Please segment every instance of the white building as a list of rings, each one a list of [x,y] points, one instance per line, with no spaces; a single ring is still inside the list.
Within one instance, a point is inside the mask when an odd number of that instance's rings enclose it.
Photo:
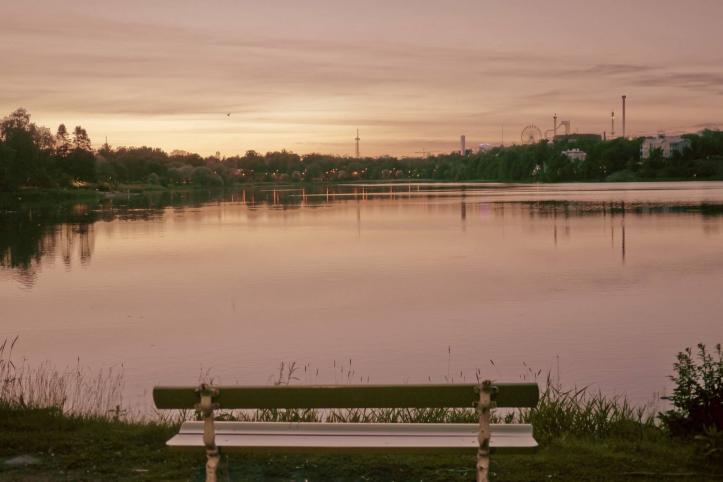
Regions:
[[[576,161],[585,161],[587,156],[586,152],[583,151],[578,148],[575,148],[562,151],[562,154],[567,157],[571,160]]]
[[[670,158],[675,152],[682,153],[685,148],[690,147],[690,141],[679,136],[667,136],[664,134],[660,134],[656,137],[648,137],[644,139],[641,148],[641,158],[645,159],[649,158],[652,151],[659,149],[662,151],[663,158]]]

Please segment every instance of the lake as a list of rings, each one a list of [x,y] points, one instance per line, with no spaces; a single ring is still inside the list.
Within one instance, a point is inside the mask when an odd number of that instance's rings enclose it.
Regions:
[[[296,363],[293,383],[376,383],[472,381],[478,376],[505,381],[551,377],[567,387],[589,385],[608,394],[624,394],[637,403],[648,403],[670,389],[669,376],[677,351],[700,342],[714,344],[723,338],[723,182],[683,183],[518,185],[496,184],[382,184],[248,189],[229,192],[116,196],[99,203],[17,203],[0,212],[0,339],[20,335],[14,355],[37,363],[47,360],[56,366],[123,367],[126,403],[147,407],[153,384],[196,384],[202,376],[220,383],[270,384],[279,377],[280,364]]]

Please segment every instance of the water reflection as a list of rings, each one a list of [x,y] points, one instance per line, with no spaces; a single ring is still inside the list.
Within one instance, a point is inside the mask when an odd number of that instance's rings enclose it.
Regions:
[[[0,267],[14,270],[15,279],[26,287],[33,286],[42,263],[52,262],[59,256],[68,270],[76,261],[85,266],[91,258],[94,246],[93,224],[98,218],[97,214],[89,211],[89,206],[82,204],[68,204],[59,206],[43,205],[28,207],[19,206],[13,210],[6,210],[0,216]]]
[[[332,361],[353,358],[360,373],[378,383],[442,381],[449,363],[448,346],[454,355],[455,372],[482,372],[499,379],[517,380],[523,363],[544,370],[559,354],[563,380],[569,384],[590,385],[644,399],[665,386],[674,353],[689,344],[720,342],[723,274],[723,183],[646,184],[642,185],[453,185],[407,184],[265,187],[224,192],[160,193],[147,196],[122,195],[94,203],[0,204],[0,337],[19,335],[29,360],[49,360],[62,368],[79,357],[92,367],[125,364],[129,394],[145,400],[153,383],[196,383],[200,370],[211,369],[221,382],[265,383],[283,360],[322,368],[317,383],[334,383]]]
[[[0,270],[9,271],[22,286],[31,288],[37,280],[43,264],[54,263],[59,257],[67,270],[77,265],[84,266],[91,261],[95,244],[94,224],[99,222],[124,221],[163,221],[169,209],[178,215],[187,216],[187,211],[211,205],[238,206],[249,211],[314,209],[354,202],[357,234],[361,238],[363,207],[374,201],[386,207],[406,205],[410,210],[424,206],[433,213],[452,209],[448,201],[456,198],[462,231],[467,231],[468,215],[478,219],[493,218],[502,220],[506,216],[525,216],[532,220],[552,218],[552,242],[556,248],[561,236],[568,241],[571,237],[570,218],[598,217],[605,226],[609,225],[611,246],[618,245],[621,262],[625,264],[627,236],[626,216],[648,217],[680,214],[698,217],[702,223],[704,234],[713,235],[720,233],[720,222],[708,222],[723,215],[723,189],[719,183],[696,183],[681,189],[681,184],[667,185],[668,191],[661,189],[661,184],[637,185],[631,191],[622,191],[615,185],[570,185],[558,186],[475,184],[383,184],[283,187],[221,191],[166,192],[143,195],[122,195],[111,197],[94,204],[72,202],[34,203],[11,203],[0,206]],[[616,244],[616,226],[620,233],[620,240]],[[630,197],[630,192],[635,193],[632,201],[619,198]]]

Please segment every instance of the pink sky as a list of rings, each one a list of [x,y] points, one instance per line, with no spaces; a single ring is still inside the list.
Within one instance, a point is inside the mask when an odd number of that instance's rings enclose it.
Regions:
[[[483,142],[499,143],[503,125],[506,143],[518,142],[521,129],[532,122],[544,130],[552,127],[552,113],[571,121],[573,131],[601,133],[610,129],[610,112],[615,109],[620,132],[620,94],[628,94],[628,134],[641,135],[663,130],[672,133],[723,126],[723,31],[720,27],[723,9],[721,0],[549,1],[491,0],[340,1],[323,0],[255,2],[245,1],[140,1],[106,2],[81,0],[71,3],[31,0],[3,6],[0,21],[0,115],[22,106],[30,110],[36,122],[55,129],[60,122],[84,125],[97,146],[107,137],[112,145],[144,145],[230,155],[252,149],[263,151],[284,148],[302,153],[316,151],[352,155],[356,128],[361,130],[362,154],[413,155],[415,151],[450,151],[457,146],[459,134],[467,134],[468,146]]]

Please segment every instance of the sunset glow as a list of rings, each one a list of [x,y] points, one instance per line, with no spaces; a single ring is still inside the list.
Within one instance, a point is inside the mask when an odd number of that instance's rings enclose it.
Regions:
[[[19,106],[29,109],[35,122],[55,129],[59,123],[85,126],[96,147],[107,137],[111,145],[146,145],[211,154],[233,155],[250,149],[353,154],[356,129],[360,128],[362,155],[411,155],[420,150],[448,152],[457,146],[459,135],[466,133],[469,145],[501,142],[503,127],[506,143],[519,142],[520,130],[529,123],[550,130],[553,112],[572,122],[572,131],[601,133],[610,128],[610,111],[619,111],[620,95],[628,94],[628,134],[691,132],[723,124],[723,58],[719,43],[723,3],[717,0],[698,0],[684,4],[667,0],[588,2],[557,0],[535,3],[519,1],[368,1],[356,4],[326,0],[299,2],[95,2],[80,0],[71,4],[37,0],[3,6],[0,22],[0,55],[2,59],[0,110],[4,116]]]

